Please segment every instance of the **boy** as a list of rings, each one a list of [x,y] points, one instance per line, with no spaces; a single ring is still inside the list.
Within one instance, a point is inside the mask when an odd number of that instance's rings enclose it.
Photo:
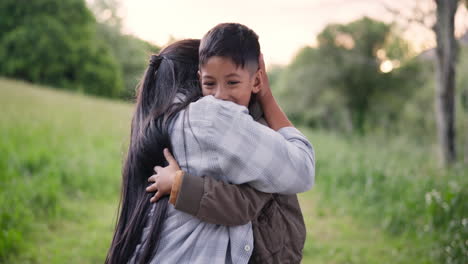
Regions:
[[[302,250],[305,240],[305,226],[296,195],[269,194],[258,191],[246,184],[240,185],[227,184],[209,177],[196,177],[180,171],[178,164],[168,151],[164,152],[170,166],[164,168],[155,167],[157,174],[150,177],[149,181],[155,182],[156,177],[158,182],[148,187],[147,191],[159,190],[151,202],[166,194],[171,194],[170,201],[178,210],[191,214],[206,222],[229,226],[242,225],[252,221],[254,236],[254,247],[250,263],[299,263],[302,257]],[[200,48],[200,69],[199,74],[203,95],[212,95],[218,99],[231,101],[244,106],[250,106],[251,113],[257,121],[264,121],[255,109],[255,96],[261,91],[259,99],[261,105],[270,114],[265,116],[268,124],[272,129],[277,130],[281,128],[292,126],[276,104],[269,88],[257,35],[253,31],[242,25],[229,23],[218,25],[207,33],[202,40]],[[246,247],[246,251],[251,250]]]

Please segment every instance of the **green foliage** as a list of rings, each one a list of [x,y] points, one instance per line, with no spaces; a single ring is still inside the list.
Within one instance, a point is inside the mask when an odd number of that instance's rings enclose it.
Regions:
[[[135,96],[135,90],[138,83],[148,65],[149,56],[159,52],[160,48],[148,42],[133,36],[122,33],[122,18],[119,14],[120,5],[120,0],[95,0],[90,3],[90,7],[98,21],[98,38],[109,47],[110,52],[117,62],[119,66],[119,70],[123,78],[124,84],[124,88],[119,94],[119,98],[126,99],[133,99]]]
[[[301,50],[277,83],[280,96],[284,97],[283,101],[287,112],[306,124],[321,127],[328,127],[344,130],[355,130],[363,133],[367,127],[372,127],[381,123],[389,123],[397,117],[402,106],[412,94],[416,86],[421,85],[422,81],[419,75],[420,65],[415,61],[409,60],[409,51],[408,46],[389,25],[368,18],[364,18],[346,25],[329,25],[318,36],[318,48],[307,47]],[[383,63],[391,65],[387,72],[382,72]]]
[[[269,83],[271,87],[276,87],[275,84],[278,80],[284,69],[284,67],[279,65],[271,65],[267,71],[267,72]]]
[[[112,233],[112,220],[118,199],[120,180],[120,165],[128,136],[132,105],[100,99],[78,96],[13,81],[0,80],[0,150],[4,157],[0,161],[0,262],[11,263],[97,263],[102,261]],[[466,263],[468,254],[466,246],[467,228],[468,170],[460,164],[448,172],[437,168],[437,158],[431,154],[431,146],[419,144],[404,136],[389,138],[377,135],[364,137],[348,136],[314,130],[300,129],[311,139],[317,154],[316,185],[311,191],[300,195],[301,204],[308,230],[303,263]],[[98,205],[100,201],[105,201],[105,206]]]
[[[403,133],[412,138],[422,143],[429,144],[436,141],[436,124],[434,107],[435,83],[435,78],[434,61],[430,59],[418,58],[420,64],[424,65],[419,74],[426,80],[423,85],[417,86],[413,95],[402,108],[400,118],[395,122],[393,122],[393,126],[397,133]],[[468,128],[468,108],[466,108],[465,94],[468,94],[468,77],[464,73],[468,71],[468,47],[462,45],[460,48],[459,59],[456,72],[456,93],[455,97],[457,146],[459,153],[463,154],[463,149],[468,144],[468,140],[465,135]]]
[[[99,38],[110,47],[110,51],[117,62],[124,81],[124,88],[119,95],[120,98],[129,99],[135,97],[135,89],[148,64],[150,54],[154,54],[159,52],[160,48],[147,42],[132,36],[122,34],[119,28],[108,24],[100,23],[98,26]]]
[[[2,62],[0,69],[1,75],[23,79],[31,82],[49,84],[54,86],[83,91],[98,95],[114,97],[120,93],[123,87],[121,74],[118,70],[117,62],[109,52],[105,43],[96,38],[96,23],[93,16],[87,8],[84,0],[77,0],[55,1],[51,0],[23,1],[5,0],[0,3],[0,58]]]
[[[318,63],[321,56],[316,48],[304,47],[297,55],[291,64],[282,71],[277,81],[273,83],[273,90],[290,118],[297,123],[305,124],[316,127],[342,128],[347,124],[341,121],[347,119],[341,115],[348,113],[345,110],[342,95],[336,91],[328,80],[336,76],[336,72]]]
[[[390,32],[390,27],[384,23],[365,18],[346,25],[330,25],[323,30],[318,36],[319,48],[319,53],[326,63],[336,72],[336,76],[328,80],[338,91],[343,96],[345,107],[349,110],[352,123],[358,131],[363,132],[367,114],[374,96],[378,92],[382,93],[386,91],[385,86],[390,78],[390,74],[381,74],[379,71],[379,62],[375,54],[378,50],[383,49],[386,37]]]
[[[417,144],[404,136],[391,138],[371,137],[350,137],[346,140],[333,134],[314,131],[309,131],[306,135],[311,138],[317,153],[318,170],[315,190],[322,194],[319,204],[323,204],[325,208],[333,207],[337,210],[344,210],[344,214],[351,214],[363,221],[371,221],[371,225],[386,230],[389,235],[414,239],[417,244],[403,245],[397,250],[421,257],[420,263],[465,263],[468,259],[468,247],[466,240],[468,233],[468,169],[461,164],[448,171],[438,168],[437,156],[431,155],[431,147]]]

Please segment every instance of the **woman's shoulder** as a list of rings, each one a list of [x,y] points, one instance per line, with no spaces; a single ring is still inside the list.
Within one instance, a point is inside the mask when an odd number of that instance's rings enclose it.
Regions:
[[[248,109],[244,106],[228,101],[221,100],[217,99],[210,95],[202,98],[197,101],[190,104],[188,109],[191,120],[195,119],[200,120],[213,121],[223,117],[228,118],[233,117],[240,114],[248,114]]]

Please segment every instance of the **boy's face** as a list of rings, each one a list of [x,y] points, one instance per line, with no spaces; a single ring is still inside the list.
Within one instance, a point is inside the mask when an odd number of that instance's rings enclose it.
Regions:
[[[255,69],[250,69],[251,65],[247,65],[243,68],[236,66],[232,60],[233,59],[217,56],[215,56],[208,59],[206,63],[200,67],[199,76],[201,84],[203,96],[212,95],[217,99],[226,100],[248,107],[252,93],[259,93],[261,84],[260,71]]]

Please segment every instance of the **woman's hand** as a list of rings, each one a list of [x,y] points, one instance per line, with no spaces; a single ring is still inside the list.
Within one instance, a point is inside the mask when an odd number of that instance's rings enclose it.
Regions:
[[[149,201],[153,203],[158,201],[162,197],[166,195],[170,195],[175,177],[176,173],[180,168],[177,162],[167,148],[162,152],[163,153],[169,165],[165,167],[158,166],[154,167],[155,174],[148,178],[148,182],[154,182],[150,186],[146,188],[146,192],[156,192],[154,196]]]

